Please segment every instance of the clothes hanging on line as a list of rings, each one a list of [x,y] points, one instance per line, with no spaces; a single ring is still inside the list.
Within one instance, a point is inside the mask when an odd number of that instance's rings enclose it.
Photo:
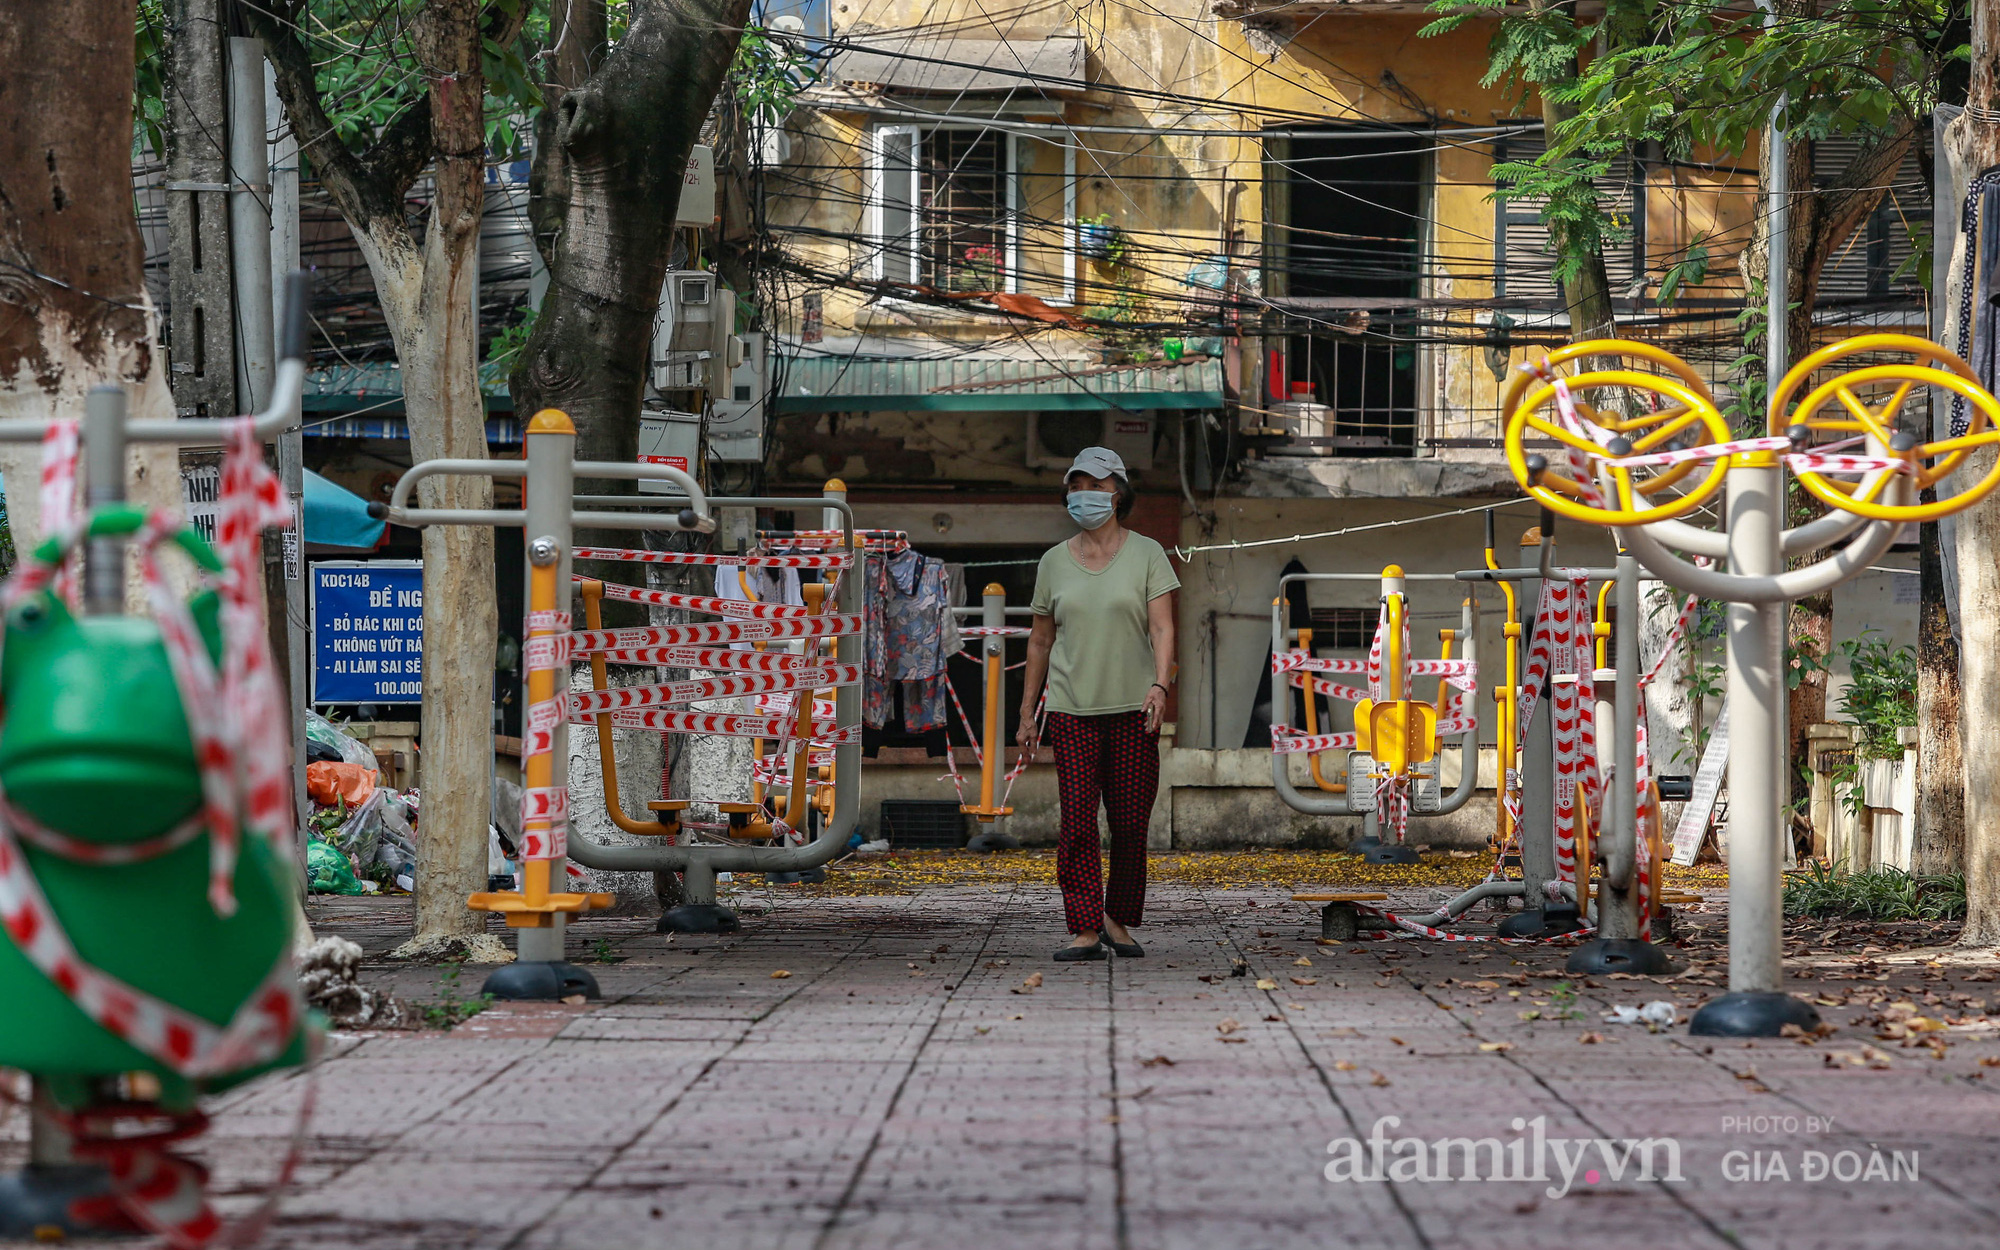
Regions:
[[[864,686],[864,723],[879,729],[889,724],[894,714],[891,685],[900,682],[903,728],[915,734],[944,726],[946,718],[945,670],[950,657],[962,648],[962,639],[952,605],[950,580],[945,564],[911,549],[892,556],[868,558],[864,615],[867,650]]]

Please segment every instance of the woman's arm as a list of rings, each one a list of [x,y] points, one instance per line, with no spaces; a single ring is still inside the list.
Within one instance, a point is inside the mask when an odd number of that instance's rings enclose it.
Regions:
[[[1017,746],[1027,750],[1035,745],[1037,737],[1035,713],[1047,672],[1049,660],[1055,638],[1055,624],[1052,616],[1036,615],[1033,620],[1028,642],[1019,724],[1017,728]]]
[[[1148,602],[1148,630],[1155,662],[1155,684],[1150,686],[1144,707],[1146,732],[1158,732],[1164,715],[1167,691],[1175,661],[1175,618],[1173,610],[1173,594],[1169,592],[1157,596]]]

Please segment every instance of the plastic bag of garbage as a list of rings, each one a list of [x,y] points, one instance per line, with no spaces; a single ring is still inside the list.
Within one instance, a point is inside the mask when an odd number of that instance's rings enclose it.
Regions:
[[[1653,1033],[1676,1024],[1678,1019],[1675,1005],[1671,1001],[1657,1000],[1641,1006],[1621,1005],[1603,1014],[1603,1018],[1608,1022],[1622,1024],[1644,1023]]]
[[[322,806],[330,806],[343,801],[350,805],[362,804],[377,788],[377,772],[344,762],[318,761],[309,764],[306,769],[308,794],[313,801]]]
[[[345,854],[336,847],[317,839],[310,839],[307,844],[307,872],[309,892],[345,895],[357,895],[367,892],[355,876],[352,865]]]
[[[493,780],[491,823],[510,844],[518,845],[521,837],[521,802],[523,793],[521,785],[505,777],[497,777]]]
[[[378,764],[372,750],[360,741],[347,734],[331,721],[309,708],[306,714],[306,732],[309,744],[316,743],[336,750],[338,760],[358,766],[372,772],[378,772]]]

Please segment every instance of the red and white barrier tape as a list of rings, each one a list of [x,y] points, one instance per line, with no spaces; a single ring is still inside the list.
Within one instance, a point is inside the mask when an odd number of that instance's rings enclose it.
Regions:
[[[74,525],[80,509],[78,470],[80,422],[74,419],[52,421],[43,437],[38,499],[39,503],[41,532],[45,536],[64,533]],[[55,575],[53,592],[59,600],[74,607],[78,601],[76,572],[73,564],[66,559]]]
[[[827,657],[781,650],[758,651],[703,647],[654,647],[595,653],[596,657],[614,663],[648,666],[666,666],[733,671],[764,672],[788,672],[817,666],[827,662]]]
[[[650,685],[618,687],[604,690],[577,692],[568,695],[568,712],[573,724],[598,714],[617,710],[667,706],[738,696],[859,684],[862,676],[859,665],[827,665],[819,667],[779,672],[738,673],[724,676]]]
[[[660,708],[619,710],[611,713],[613,727],[663,732],[775,739],[787,732],[795,732],[787,717],[755,716],[732,713],[706,713],[675,711]],[[861,741],[860,726],[840,727],[830,719],[814,718],[810,730],[812,742],[819,746],[843,745]]]
[[[961,636],[974,638],[991,636],[1006,637],[1026,637],[1033,631],[1029,627],[1007,626],[996,627],[982,626],[961,626],[959,630]]]
[[[554,755],[557,730],[562,723],[567,693],[571,615],[567,611],[545,609],[528,612],[528,639],[524,649],[524,667],[531,684],[535,673],[551,673],[551,696],[531,702],[526,711],[521,757],[524,775],[532,760]],[[525,789],[522,796],[519,852],[522,860],[559,860],[567,855],[568,807],[566,785]],[[550,759],[550,777],[567,778],[565,761]]]
[[[1293,671],[1288,676],[1289,684],[1296,689],[1306,689],[1309,683],[1313,693],[1345,702],[1356,703],[1371,698],[1370,693],[1362,688],[1338,684],[1303,672]]]
[[[737,555],[607,548],[580,546],[572,551],[574,559],[707,566],[761,567],[805,569],[841,569],[851,566],[852,556],[845,553],[825,554]]]
[[[1315,753],[1341,749],[1356,749],[1359,736],[1354,732],[1335,734],[1307,735],[1283,725],[1273,725],[1271,730],[1272,738],[1272,749],[1275,754]]]
[[[601,583],[605,599],[668,607],[714,615],[744,618],[764,619],[808,616],[809,609],[803,606],[685,594],[627,586],[616,583]],[[579,576],[572,579],[577,582],[589,580]]]
[[[571,656],[580,658],[604,653],[609,659],[613,654],[663,646],[709,646],[743,642],[829,637],[860,634],[864,626],[860,614],[846,615],[804,616],[579,631],[569,636]],[[648,663],[640,660],[618,662]]]
[[[766,546],[811,548],[840,547],[848,540],[842,530],[802,530],[798,531],[759,531],[759,540]],[[863,540],[868,550],[899,552],[909,547],[908,533],[901,531],[856,529],[853,536]]]

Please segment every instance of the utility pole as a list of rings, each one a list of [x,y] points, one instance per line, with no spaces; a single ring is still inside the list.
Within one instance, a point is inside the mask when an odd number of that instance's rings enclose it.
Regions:
[[[309,696],[307,666],[307,607],[302,565],[304,541],[302,431],[296,427],[278,435],[279,472],[295,520],[282,561],[286,646],[276,651],[286,672],[293,745],[293,795],[301,839],[311,812],[306,787],[306,710]],[[298,141],[278,99],[274,68],[259,58],[265,86],[265,116],[272,129],[268,170],[271,189],[270,273],[291,274],[300,268],[300,178]],[[282,318],[274,308],[274,324],[282,324]]]
[[[225,37],[221,0],[173,0],[170,17],[169,71],[172,89],[167,92],[170,383],[178,416],[204,418],[231,416],[236,410],[234,308],[231,286],[226,134],[219,121],[227,115],[222,50]],[[192,465],[219,463],[212,452],[183,457],[184,474]]]

